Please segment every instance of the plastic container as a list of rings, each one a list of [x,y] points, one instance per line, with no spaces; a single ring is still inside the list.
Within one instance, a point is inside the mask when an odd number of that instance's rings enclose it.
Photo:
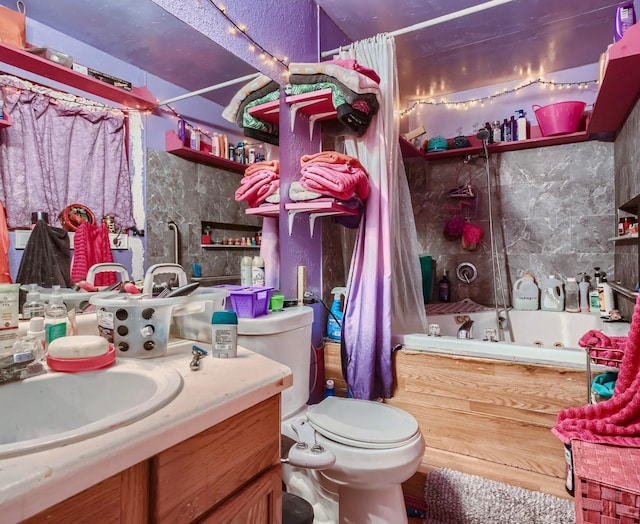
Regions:
[[[565,310],[568,312],[580,312],[580,308],[579,287],[577,282],[575,278],[569,276],[565,285]]]
[[[563,282],[555,277],[554,275],[550,275],[549,278],[544,280],[541,284],[541,309],[547,311],[564,311],[564,300],[565,298],[563,286]]]
[[[45,326],[45,339],[47,347],[53,340],[67,335],[67,309],[63,301],[63,297],[60,291],[60,286],[53,286],[49,301],[44,310]]]
[[[590,285],[588,281],[583,279],[578,284],[579,288],[580,300],[580,312],[590,312]]]
[[[551,136],[576,132],[580,126],[586,103],[581,101],[567,101],[551,104],[546,106],[532,105],[542,136]]]
[[[229,291],[210,287],[201,287],[189,296],[189,299],[185,306],[179,306],[174,308],[172,312],[172,322],[170,335],[179,338],[194,340],[211,343],[211,320],[214,312],[225,310],[226,302],[229,295]]]
[[[512,304],[515,310],[539,310],[539,298],[540,290],[533,277],[530,273],[525,273],[522,278],[518,279],[514,284],[512,294]]]
[[[211,322],[212,338],[212,356],[215,358],[235,358],[237,355],[238,318],[234,311],[217,311],[213,313]]]
[[[600,317],[605,318],[609,316],[611,310],[615,309],[615,303],[613,291],[611,287],[608,283],[603,273],[602,278],[597,288],[598,292],[600,308]]]
[[[273,288],[271,287],[253,286],[221,285],[214,288],[229,290],[229,300],[227,305],[227,309],[231,309],[236,312],[237,316],[241,318],[254,318],[268,314],[270,299]]]
[[[253,282],[252,271],[252,257],[248,256],[244,256],[241,260],[240,269],[240,280],[242,286],[251,286]]]
[[[342,323],[344,315],[343,310],[343,297],[346,297],[347,288],[343,287],[336,287],[331,290],[333,297],[332,305],[330,309],[331,313],[328,315],[327,322],[327,338],[337,341],[341,341]]]
[[[621,39],[628,28],[636,23],[636,18],[633,1],[626,1],[619,4],[616,8],[614,23],[614,41],[617,42]]]
[[[26,300],[23,306],[22,318],[26,319],[30,319],[34,317],[44,317],[44,313],[45,305],[41,298],[41,295],[39,290],[37,284],[31,284],[27,293]]]
[[[325,386],[324,397],[326,398],[330,396],[335,396],[335,385],[333,380],[329,379],[325,381]]]
[[[516,111],[517,117],[517,140],[527,140],[527,122],[524,110],[520,109]]]

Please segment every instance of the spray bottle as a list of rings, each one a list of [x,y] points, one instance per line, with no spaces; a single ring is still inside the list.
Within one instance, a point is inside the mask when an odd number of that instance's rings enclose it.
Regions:
[[[341,336],[343,316],[343,302],[342,297],[346,297],[347,288],[343,287],[336,287],[331,290],[331,294],[333,295],[333,301],[330,309],[331,313],[328,315],[327,326],[327,338],[337,341],[341,341]]]

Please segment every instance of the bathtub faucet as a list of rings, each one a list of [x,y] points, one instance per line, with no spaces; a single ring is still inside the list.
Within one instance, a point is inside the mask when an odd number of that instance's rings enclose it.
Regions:
[[[472,328],[474,321],[469,319],[462,324],[458,330],[457,335],[457,339],[471,339]]]

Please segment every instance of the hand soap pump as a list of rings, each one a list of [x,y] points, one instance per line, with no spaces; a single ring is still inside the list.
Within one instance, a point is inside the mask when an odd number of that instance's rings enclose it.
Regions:
[[[35,317],[44,317],[44,313],[45,305],[41,298],[40,292],[38,288],[37,284],[30,284],[28,290],[26,298],[23,308],[23,319],[29,319]]]
[[[44,310],[45,322],[46,343],[47,347],[54,340],[61,337],[66,336],[66,323],[67,309],[63,301],[63,297],[60,291],[60,285],[53,286],[49,301]]]

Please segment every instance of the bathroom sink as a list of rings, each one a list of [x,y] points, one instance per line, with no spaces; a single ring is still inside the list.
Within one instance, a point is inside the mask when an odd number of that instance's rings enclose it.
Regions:
[[[78,373],[66,373],[51,371],[45,374],[0,386],[0,458],[18,455],[64,445],[103,433],[134,422],[151,414],[172,401],[182,389],[182,377],[175,369],[136,360],[119,359],[115,365],[101,370]]]

